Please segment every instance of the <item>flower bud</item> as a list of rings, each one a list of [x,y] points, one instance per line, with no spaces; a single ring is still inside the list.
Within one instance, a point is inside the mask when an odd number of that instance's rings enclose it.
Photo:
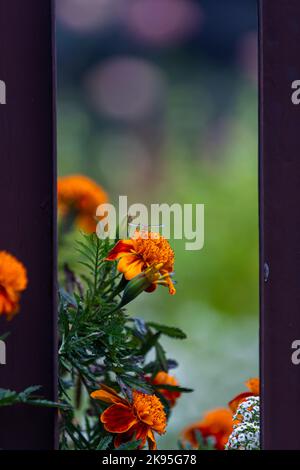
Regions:
[[[138,275],[128,282],[124,290],[123,296],[119,308],[120,308],[126,305],[133,300],[143,292],[147,289],[160,278],[159,269],[161,265],[156,265],[146,269],[146,270]]]

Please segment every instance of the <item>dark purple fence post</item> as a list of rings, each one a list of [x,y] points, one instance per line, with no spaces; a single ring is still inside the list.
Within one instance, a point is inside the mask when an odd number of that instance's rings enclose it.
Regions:
[[[31,385],[42,385],[41,393],[48,399],[55,399],[57,386],[56,361],[56,173],[55,148],[55,83],[53,70],[54,54],[54,22],[52,0],[0,0],[0,80],[6,87],[6,104],[0,104],[0,199],[1,203],[0,250],[9,250],[27,266],[29,281],[28,289],[22,298],[21,311],[12,322],[0,320],[0,335],[8,330],[12,333],[7,340],[7,365],[0,365],[0,387],[21,390]],[[16,406],[8,408],[0,408],[0,449],[54,449],[56,445],[56,411],[26,406]]]
[[[260,186],[261,234],[261,350],[262,442],[264,449],[300,449],[299,419],[300,415],[300,366],[296,340],[300,339],[300,126],[299,84],[294,81],[300,80],[300,0],[260,0]],[[265,263],[265,274],[263,269]]]

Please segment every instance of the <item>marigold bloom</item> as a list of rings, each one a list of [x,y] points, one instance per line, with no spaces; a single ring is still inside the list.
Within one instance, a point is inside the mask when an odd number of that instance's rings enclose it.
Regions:
[[[215,438],[215,450],[223,450],[233,429],[232,414],[230,410],[226,408],[220,408],[207,412],[202,420],[193,424],[184,430],[183,435],[184,440],[189,442],[194,448],[198,448],[199,444],[197,438],[197,432],[201,433],[204,440],[210,437]]]
[[[245,384],[249,391],[243,392],[238,395],[231,400],[228,404],[233,413],[235,413],[239,405],[250,396],[258,396],[259,394],[259,389],[260,385],[259,378],[250,378]]]
[[[157,387],[157,391],[163,395],[168,401],[172,407],[176,404],[177,399],[181,396],[181,393],[177,391],[173,391],[165,389],[164,389],[163,385],[179,386],[178,382],[175,377],[170,375],[163,371],[159,371],[151,382],[154,385],[158,386],[162,385],[162,387]]]
[[[100,419],[103,424],[106,431],[117,435],[114,440],[114,444],[117,449],[122,443],[131,441],[132,439],[141,440],[140,449],[144,447],[147,441],[150,449],[153,450],[157,448],[154,433],[164,434],[166,429],[166,416],[163,406],[158,398],[154,395],[147,395],[137,391],[133,391],[133,397],[132,402],[121,397],[113,389],[101,384],[101,389],[96,391],[91,394],[92,398],[102,401],[111,405],[101,414]]]
[[[98,206],[108,201],[108,198],[106,192],[92,180],[82,175],[71,175],[69,176],[58,178],[58,209],[62,217],[66,217],[72,213],[75,219],[75,224],[87,233],[95,232],[97,220],[96,219],[96,211]]]
[[[171,277],[174,269],[174,252],[166,239],[158,233],[145,231],[136,230],[134,236],[128,240],[120,240],[110,252],[106,259],[112,261],[119,259],[118,266],[119,272],[123,273],[126,280],[130,280],[143,272],[147,272],[148,268],[152,267],[156,269],[158,275],[146,291],[151,292],[155,290],[158,284],[168,286],[170,294],[174,295],[176,291]]]
[[[21,292],[25,290],[27,286],[27,273],[23,264],[10,254],[4,251],[0,251],[0,315],[5,313],[10,320],[18,311]]]

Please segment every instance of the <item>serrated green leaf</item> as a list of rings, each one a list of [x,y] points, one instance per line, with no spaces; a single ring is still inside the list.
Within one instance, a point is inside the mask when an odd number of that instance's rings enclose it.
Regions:
[[[176,392],[185,393],[190,393],[194,391],[194,390],[189,388],[172,385],[166,384],[160,384],[158,385],[153,385],[153,386],[155,389],[172,391]]]
[[[97,447],[96,450],[107,450],[107,449],[111,443],[113,438],[112,436],[106,436],[102,438]]]
[[[155,323],[156,322],[150,322],[149,321],[148,326],[153,328],[164,335],[168,336],[172,338],[181,339],[186,339],[186,334],[180,329],[176,327],[171,327]]]
[[[156,351],[156,355],[157,361],[160,365],[162,371],[168,372],[168,367],[166,355],[164,350],[160,344],[161,343],[156,343],[155,347]]]
[[[134,440],[123,444],[116,449],[117,451],[124,450],[137,450],[140,444],[141,444],[141,440]]]

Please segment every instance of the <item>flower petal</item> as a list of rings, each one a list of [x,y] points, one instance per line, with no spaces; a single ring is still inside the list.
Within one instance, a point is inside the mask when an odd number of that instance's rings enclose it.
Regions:
[[[99,400],[105,402],[105,403],[116,404],[120,403],[127,404],[126,400],[125,400],[118,395],[113,389],[103,384],[99,385],[102,388],[91,393],[91,398]]]
[[[135,436],[136,440],[141,441],[140,446],[139,444],[139,449],[143,449],[144,445],[145,446],[149,429],[149,426],[145,425],[147,424],[139,423],[135,428],[135,432],[136,432]]]
[[[114,440],[114,444],[115,448],[117,448],[121,445],[125,443],[129,442],[134,439],[133,438],[135,433],[134,426],[133,426],[126,432],[117,434]]]
[[[151,429],[148,430],[147,438],[148,442],[149,450],[156,450],[157,448],[157,446],[155,438],[153,433]]]
[[[106,259],[106,260],[111,261],[115,260],[121,257],[126,254],[130,253],[134,248],[133,241],[131,240],[120,240],[109,253]]]
[[[104,411],[101,416],[101,421],[104,425],[105,429],[109,432],[114,433],[122,433],[126,432],[133,426],[138,422],[130,406],[123,404],[116,404],[111,406]]]
[[[130,280],[132,279],[141,273],[144,265],[144,261],[138,258],[134,255],[128,255],[123,257],[122,257],[118,264],[118,269],[119,271],[124,273],[126,280]]]
[[[254,395],[250,392],[244,392],[242,393],[241,393],[232,399],[228,404],[229,407],[233,413],[235,413],[239,405],[247,398]]]
[[[129,268],[131,264],[137,262],[135,261],[139,260],[135,254],[133,253],[127,253],[122,256],[118,263],[118,271],[125,273]]]

